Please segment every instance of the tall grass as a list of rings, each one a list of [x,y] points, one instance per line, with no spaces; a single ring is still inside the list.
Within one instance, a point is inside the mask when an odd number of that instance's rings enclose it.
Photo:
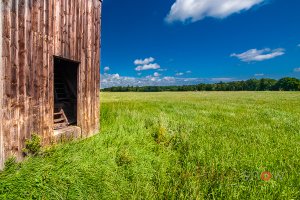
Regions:
[[[18,166],[10,163],[8,168],[0,174],[0,199],[186,199],[300,199],[300,93],[268,92],[212,92],[194,93],[101,93],[101,133],[89,139],[58,145],[41,156],[30,158]],[[270,172],[273,177],[262,177],[262,172]]]

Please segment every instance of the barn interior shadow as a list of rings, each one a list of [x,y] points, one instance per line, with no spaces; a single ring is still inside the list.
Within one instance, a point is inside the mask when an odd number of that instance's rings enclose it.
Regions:
[[[55,130],[64,128],[70,125],[77,125],[77,99],[78,75],[79,63],[72,61],[55,57],[54,60],[54,128]]]

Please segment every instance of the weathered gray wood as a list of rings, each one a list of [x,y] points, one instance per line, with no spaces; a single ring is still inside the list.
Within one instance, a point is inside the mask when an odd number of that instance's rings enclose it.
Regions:
[[[101,1],[96,0],[3,0],[0,3],[0,83],[0,120],[6,122],[0,124],[0,168],[2,168],[4,160],[13,155],[22,160],[21,151],[27,138],[33,133],[39,134],[43,140],[43,145],[49,145],[53,139],[54,121],[53,117],[54,111],[54,55],[79,62],[78,85],[78,104],[77,109],[78,115],[77,124],[81,129],[82,137],[87,137],[99,131],[99,121],[100,55]]]

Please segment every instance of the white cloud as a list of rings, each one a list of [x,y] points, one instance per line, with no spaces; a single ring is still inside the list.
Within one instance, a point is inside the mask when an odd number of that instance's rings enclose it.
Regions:
[[[191,74],[193,72],[191,71],[186,71],[187,74]]]
[[[223,81],[224,82],[237,80],[233,78],[185,78],[168,76],[162,77],[156,77],[151,75],[144,77],[134,77],[122,76],[118,74],[102,74],[101,77],[101,88],[104,88],[116,86],[158,86],[179,85],[192,85],[202,83],[210,83]]]
[[[152,57],[148,57],[150,58],[140,59],[136,59],[134,62],[135,66],[136,65],[138,66],[134,69],[137,71],[149,70],[154,69],[160,69],[160,65],[156,63],[151,63],[155,61],[156,60]]]
[[[146,65],[155,61],[156,60],[152,57],[148,57],[150,58],[140,59],[136,59],[134,62],[135,65]]]
[[[105,68],[104,66],[104,71],[107,72],[110,70],[110,67],[106,66]]]
[[[294,71],[295,72],[300,72],[300,66],[299,68],[295,68]]]
[[[181,72],[180,72],[179,72],[174,75],[176,76],[181,76],[185,74]]]
[[[137,71],[140,71],[154,69],[159,69],[160,67],[161,66],[156,63],[150,63],[152,64],[147,64],[138,66],[134,69]]]
[[[173,77],[172,77],[166,76],[168,77],[164,77],[163,80],[170,82],[174,82],[176,79]]]
[[[255,5],[262,3],[265,0],[177,0],[172,6],[170,11],[166,19],[167,22],[171,23],[175,21],[180,21],[182,22],[189,21],[193,22],[204,19],[205,17],[224,18],[235,13],[238,13],[244,10],[248,10]]]
[[[118,74],[112,74],[111,77],[113,79],[120,79],[120,75]]]
[[[245,52],[240,54],[236,54],[236,53],[231,54],[231,57],[236,57],[240,59],[241,61],[245,62],[258,61],[262,61],[271,59],[276,57],[281,56],[285,54],[284,49],[280,48],[272,50],[268,48],[263,49],[259,50],[255,49],[251,49]]]
[[[149,81],[154,82],[158,80],[157,78],[150,75],[148,76],[146,76],[145,79]],[[140,83],[142,82],[140,81],[139,81]]]
[[[260,76],[264,76],[264,74],[262,73],[257,73],[259,74],[255,74],[253,75],[259,77]]]
[[[156,73],[155,71],[154,76],[157,77],[161,76],[162,75],[157,72]]]

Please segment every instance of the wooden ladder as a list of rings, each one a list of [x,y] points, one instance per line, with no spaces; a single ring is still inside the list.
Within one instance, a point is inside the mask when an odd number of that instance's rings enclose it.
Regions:
[[[61,108],[58,112],[54,112],[54,128],[55,130],[67,127],[69,124],[68,120],[65,114],[63,109]]]
[[[60,76],[55,76],[54,89],[54,93],[56,101],[55,105],[54,106],[54,128],[55,130],[67,127],[68,126],[76,121],[73,116],[70,110],[70,102],[72,101],[71,96],[72,91],[70,91],[67,80]]]
[[[69,124],[69,122],[66,116],[64,109],[64,101],[69,100],[70,96],[66,87],[65,82],[62,77],[55,77],[55,88],[54,86],[55,97],[59,102],[54,105],[54,128],[55,130],[67,127]]]

